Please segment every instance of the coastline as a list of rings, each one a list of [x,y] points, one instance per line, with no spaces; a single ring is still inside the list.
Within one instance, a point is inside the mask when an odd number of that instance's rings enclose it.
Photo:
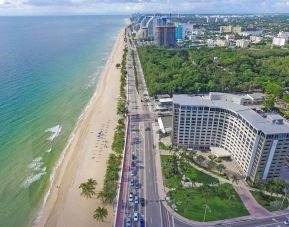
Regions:
[[[98,185],[95,190],[99,191],[102,189],[104,177],[106,170],[106,163],[111,150],[111,145],[113,140],[114,128],[116,127],[118,118],[116,111],[117,100],[119,96],[120,78],[120,72],[114,65],[121,62],[124,45],[124,28],[118,34],[118,35],[110,55],[101,73],[95,92],[80,116],[76,125],[70,136],[68,141],[55,166],[51,174],[55,178],[51,178],[51,183],[44,198],[42,205],[34,222],[34,226],[111,226],[113,221],[113,210],[111,205],[106,205],[109,215],[105,222],[98,222],[92,218],[94,209],[98,206],[102,206],[101,201],[95,198],[87,199],[80,195],[79,184],[92,177],[97,180]],[[97,137],[98,132],[102,132],[102,137]]]

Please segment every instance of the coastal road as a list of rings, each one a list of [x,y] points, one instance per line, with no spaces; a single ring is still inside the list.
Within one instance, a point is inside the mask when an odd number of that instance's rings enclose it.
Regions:
[[[132,61],[132,50],[137,58],[136,48],[128,43],[128,93],[130,125],[128,129],[129,140],[128,147],[128,166],[131,167],[131,157],[134,153],[137,157],[137,171],[136,176],[131,176],[128,168],[126,171],[126,178],[123,187],[125,187],[125,199],[124,203],[125,215],[123,218],[122,226],[126,226],[126,217],[132,217],[132,226],[140,226],[138,222],[133,222],[133,215],[136,210],[145,221],[145,226],[156,227],[178,227],[201,226],[254,227],[278,227],[285,226],[284,221],[289,217],[289,213],[278,216],[259,219],[253,219],[234,221],[235,222],[225,220],[216,224],[211,225],[207,223],[190,222],[178,217],[172,212],[166,209],[159,197],[158,190],[158,183],[156,177],[156,168],[155,157],[156,153],[154,143],[152,124],[155,119],[150,107],[150,103],[145,101],[147,92],[145,84],[138,60],[136,60],[137,64],[137,72],[139,84],[139,88],[137,92]],[[141,198],[145,198],[146,203],[144,208],[139,204],[135,204],[129,201],[129,195],[131,192]],[[129,182],[132,178],[139,181],[141,184],[141,189],[136,189],[132,186],[130,186]],[[120,227],[120,225],[115,226]]]

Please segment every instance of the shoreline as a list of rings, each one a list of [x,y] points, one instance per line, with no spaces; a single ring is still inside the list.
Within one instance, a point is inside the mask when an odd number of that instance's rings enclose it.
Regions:
[[[111,151],[111,146],[113,139],[114,128],[116,127],[118,118],[116,111],[116,103],[119,96],[120,78],[120,71],[115,68],[115,64],[121,62],[124,45],[124,29],[120,29],[109,57],[102,70],[94,93],[81,113],[73,130],[70,135],[64,148],[50,175],[50,183],[37,214],[33,222],[33,226],[81,226],[100,226],[111,226],[113,221],[113,214],[111,205],[106,206],[109,212],[107,220],[102,223],[95,221],[92,216],[94,210],[98,205],[102,206],[101,201],[95,198],[88,199],[81,196],[78,186],[88,178],[92,177],[97,180],[97,191],[101,191],[106,170],[106,162]],[[97,139],[96,134],[100,131],[106,130],[102,138]],[[81,211],[75,208],[83,208]],[[86,152],[89,148],[90,152]]]

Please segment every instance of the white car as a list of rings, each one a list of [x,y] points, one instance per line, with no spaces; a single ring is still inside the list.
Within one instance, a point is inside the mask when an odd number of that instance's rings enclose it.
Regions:
[[[289,225],[289,219],[287,220],[285,220],[284,223],[285,225]]]
[[[134,213],[134,221],[137,222],[139,218],[139,214],[136,210]]]

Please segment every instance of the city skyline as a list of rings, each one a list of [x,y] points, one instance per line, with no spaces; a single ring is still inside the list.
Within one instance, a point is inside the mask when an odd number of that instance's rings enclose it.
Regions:
[[[182,13],[205,14],[246,14],[281,13],[287,13],[289,9],[289,0],[257,0],[253,1],[247,0],[242,0],[238,1],[234,0],[106,0],[102,1],[98,0],[59,0],[55,1],[49,0],[0,0],[0,16],[11,15],[63,15],[78,14],[82,15],[97,14],[116,14],[126,15],[137,12],[144,13],[158,12],[165,13]]]

